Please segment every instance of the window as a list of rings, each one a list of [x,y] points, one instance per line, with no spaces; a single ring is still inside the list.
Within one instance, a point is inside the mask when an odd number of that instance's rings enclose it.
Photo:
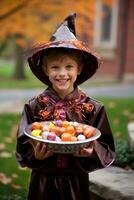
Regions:
[[[95,28],[94,43],[94,47],[101,50],[105,50],[106,53],[108,53],[107,50],[109,49],[110,51],[116,47],[117,24],[118,6],[118,1],[116,0],[114,0],[112,6],[109,6],[105,4],[100,0],[96,0],[96,13]]]

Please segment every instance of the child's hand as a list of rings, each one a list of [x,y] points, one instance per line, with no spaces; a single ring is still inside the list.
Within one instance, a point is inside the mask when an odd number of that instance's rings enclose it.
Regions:
[[[94,148],[93,150],[94,142],[91,142],[89,146],[86,148],[81,149],[80,151],[75,153],[74,156],[81,157],[91,157],[93,153]]]
[[[53,155],[53,152],[51,151],[47,151],[46,144],[41,142],[35,142],[34,140],[30,140],[30,142],[32,145],[34,149],[35,157],[36,159],[41,160],[42,160],[49,157]]]

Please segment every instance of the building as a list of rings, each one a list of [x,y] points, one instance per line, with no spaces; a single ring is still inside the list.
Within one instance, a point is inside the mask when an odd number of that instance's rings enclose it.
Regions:
[[[134,0],[113,0],[113,2],[112,6],[105,5],[102,0],[96,0],[96,17],[94,25],[94,30],[93,47],[98,54],[99,54],[102,59],[102,63],[101,67],[98,71],[97,75],[102,76],[104,75],[108,77],[112,77],[120,79],[120,80],[125,79],[133,79],[134,81],[134,38],[133,40],[134,34]]]

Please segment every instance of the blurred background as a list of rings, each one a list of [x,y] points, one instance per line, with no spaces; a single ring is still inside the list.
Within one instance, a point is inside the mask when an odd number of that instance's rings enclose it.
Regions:
[[[76,12],[76,31],[78,39],[84,41],[87,45],[101,60],[101,65],[96,74],[88,81],[80,86],[90,95],[94,97],[105,105],[115,140],[116,152],[116,158],[115,165],[119,166],[125,169],[134,169],[134,155],[130,145],[130,140],[133,141],[129,136],[128,129],[128,123],[134,121],[134,108],[133,104],[134,100],[134,41],[133,37],[134,33],[134,11],[133,13],[134,4],[134,0],[89,0],[87,1],[81,0],[2,0],[0,2],[0,128],[0,180],[0,200],[22,200],[26,199],[27,190],[30,170],[20,168],[15,159],[16,137],[17,128],[21,117],[21,113],[25,102],[43,90],[45,86],[33,75],[28,66],[27,61],[27,57],[31,47],[39,43],[43,43],[48,42],[52,34],[65,18],[71,13]],[[134,146],[134,141],[132,145]]]

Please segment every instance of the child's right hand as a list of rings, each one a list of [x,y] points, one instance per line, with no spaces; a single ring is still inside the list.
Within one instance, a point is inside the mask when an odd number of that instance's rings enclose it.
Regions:
[[[35,142],[34,140],[30,140],[30,142],[34,149],[35,157],[36,159],[41,160],[45,159],[53,155],[53,152],[52,151],[48,151],[46,147],[46,144],[41,142]]]

